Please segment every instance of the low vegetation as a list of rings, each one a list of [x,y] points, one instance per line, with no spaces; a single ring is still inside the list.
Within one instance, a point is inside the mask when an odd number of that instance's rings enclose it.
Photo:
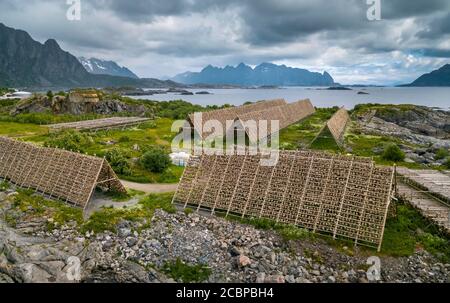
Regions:
[[[9,122],[4,122],[0,120],[0,136],[6,136],[14,138],[21,138],[26,139],[31,138],[37,136],[42,136],[48,134],[48,128],[34,124],[21,123]]]
[[[309,117],[280,131],[280,147],[288,150],[311,147],[310,146],[312,142],[319,134],[325,124],[338,109],[336,106],[332,108],[317,108],[315,113]],[[328,142],[317,142],[313,148],[322,149],[337,150],[336,144],[330,146]]]
[[[185,262],[178,258],[177,260],[170,262],[166,262],[163,267],[163,271],[177,282],[190,283],[196,282],[198,283],[202,282],[207,281],[211,273],[211,269],[210,269],[205,265],[200,264],[194,265],[190,265],[185,263]]]
[[[19,114],[14,116],[10,116],[9,111],[0,116],[0,121],[6,122],[27,123],[29,124],[44,125],[63,123],[80,121],[97,119],[109,117],[107,115],[89,114],[74,115],[68,114],[62,114],[56,115],[50,112],[34,113],[27,113]]]
[[[279,223],[273,220],[262,218],[242,218],[238,216],[232,215],[228,215],[227,219],[238,222],[244,224],[251,225],[258,229],[267,230],[272,230],[277,232],[281,237],[287,241],[292,240],[310,239],[314,238],[314,234],[306,229],[300,228],[294,225],[291,225]],[[224,216],[224,213],[216,213],[220,216]]]
[[[105,208],[93,214],[86,222],[81,225],[81,232],[89,232],[100,233],[106,231],[116,232],[117,224],[124,220],[134,222],[141,222],[147,227],[156,209],[162,209],[170,213],[175,212],[175,208],[171,203],[173,194],[168,194],[153,194],[141,199],[137,206],[130,208],[123,209],[109,208]]]
[[[438,150],[435,155],[435,160],[440,160],[448,158],[450,155],[449,150],[444,148],[442,148]]]
[[[110,150],[105,153],[105,157],[113,169],[116,173],[122,175],[127,176],[132,174],[131,167],[131,166],[129,162],[128,157],[124,151],[118,148],[115,148]]]
[[[2,87],[0,87],[0,96],[2,96],[6,94],[14,92],[14,90],[8,88]]]
[[[441,233],[437,227],[426,220],[417,210],[406,204],[400,203],[397,207],[397,216],[387,220],[382,247],[382,253],[387,255],[398,256],[407,256],[412,254],[417,248],[422,248],[433,254],[444,262],[450,262],[450,237]]]
[[[46,199],[40,195],[35,193],[31,190],[24,190],[18,189],[18,194],[13,197],[10,206],[4,205],[0,206],[8,208],[5,213],[5,219],[10,226],[15,227],[19,222],[34,220],[44,220],[48,231],[64,225],[70,225],[79,229],[81,233],[91,232],[98,233],[109,231],[115,232],[118,223],[124,220],[135,222],[140,222],[145,226],[149,226],[149,223],[156,209],[162,209],[170,213],[175,212],[175,208],[171,203],[173,194],[169,193],[165,194],[156,194],[143,197],[135,207],[125,208],[104,208],[96,212],[86,221],[83,220],[82,209],[71,206],[61,201]],[[129,199],[130,197],[143,195],[143,193],[136,191],[131,191],[126,195],[121,195],[111,196],[112,199],[118,202]],[[5,181],[0,184],[3,191],[10,187]]]
[[[77,131],[71,130],[66,130],[61,132],[50,134],[44,142],[44,146],[58,148],[83,153],[87,153],[88,147],[95,143],[93,137],[86,133],[81,133]]]
[[[445,168],[450,169],[450,156],[449,159],[448,157],[444,163],[444,167],[447,167]]]
[[[6,220],[10,226],[15,227],[17,223],[24,219],[29,220],[35,219],[42,220],[46,220],[47,227],[49,230],[66,224],[73,223],[80,225],[83,221],[82,214],[82,210],[77,208],[72,207],[60,201],[55,201],[46,199],[30,190],[19,190],[17,195],[13,197],[11,208],[6,214]]]

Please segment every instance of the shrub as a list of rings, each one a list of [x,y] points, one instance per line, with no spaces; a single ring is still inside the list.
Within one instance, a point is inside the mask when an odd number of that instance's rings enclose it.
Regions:
[[[446,167],[448,169],[450,169],[450,157],[449,157],[445,160],[447,161],[443,164],[445,168]]]
[[[119,149],[115,148],[107,152],[105,155],[106,160],[108,161],[115,172],[122,175],[130,175],[131,173],[131,168],[126,156],[124,152]]]
[[[383,160],[398,162],[402,161],[405,159],[405,155],[403,151],[395,144],[389,144],[385,149],[382,155]]]
[[[53,95],[54,96],[52,91],[50,90],[49,90],[46,95],[47,95],[48,99],[51,100],[53,99]]]
[[[171,161],[171,160],[168,154],[161,148],[153,147],[142,155],[140,161],[142,166],[152,172],[156,173],[160,173],[164,171],[170,165]]]
[[[447,149],[443,148],[442,148],[438,150],[435,155],[435,160],[439,160],[447,158],[449,155],[449,151]]]
[[[53,134],[45,141],[44,145],[47,147],[52,147],[65,149],[74,151],[85,152],[87,147],[94,143],[94,141],[92,137],[85,133],[81,133],[73,130],[69,130],[54,134]]]
[[[196,265],[190,265],[185,263],[179,258],[174,262],[166,262],[163,267],[163,271],[177,281],[186,283],[195,282],[202,282],[208,279],[211,273],[210,269],[204,265],[200,264]]]

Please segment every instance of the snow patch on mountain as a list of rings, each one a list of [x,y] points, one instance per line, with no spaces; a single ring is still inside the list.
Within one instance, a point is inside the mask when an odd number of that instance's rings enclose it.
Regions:
[[[128,68],[120,66],[114,61],[108,61],[95,58],[91,58],[79,57],[78,60],[89,73],[96,74],[102,74],[107,75],[127,77],[131,78],[138,79],[138,76],[128,69]]]

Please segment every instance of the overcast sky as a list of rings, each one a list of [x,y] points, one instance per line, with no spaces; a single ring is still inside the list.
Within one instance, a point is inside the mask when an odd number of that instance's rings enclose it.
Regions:
[[[244,62],[253,66],[265,61],[322,72],[326,70],[340,83],[396,84],[410,82],[420,75],[450,62],[450,0],[381,0],[381,21],[369,21],[366,16],[368,6],[365,0],[200,0],[81,0],[81,21],[70,21],[65,17],[68,6],[65,0],[0,0],[0,21],[8,26],[28,31],[34,39],[43,42],[49,38],[55,38],[62,48],[77,56],[94,57],[115,61],[130,68],[141,77],[155,77],[160,78],[186,71],[198,71],[208,64],[219,66],[234,65]]]

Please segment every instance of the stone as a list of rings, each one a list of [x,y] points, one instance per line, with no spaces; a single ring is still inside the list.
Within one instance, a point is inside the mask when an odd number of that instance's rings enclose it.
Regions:
[[[120,228],[119,230],[118,228],[118,233],[119,237],[124,238],[129,236],[133,233],[131,233],[131,229],[127,228]]]
[[[129,247],[133,247],[138,241],[138,239],[134,237],[128,237],[127,239],[126,237],[126,242],[128,246]]]
[[[296,279],[296,283],[311,283],[311,281],[303,277],[299,277]]]
[[[238,256],[242,253],[241,252],[238,248],[234,246],[230,246],[229,248],[229,252],[231,256]]]
[[[284,278],[287,283],[296,283],[295,278],[293,275],[288,275],[284,277]]]
[[[263,272],[261,272],[257,274],[256,279],[256,283],[265,283],[266,279],[266,274]]]
[[[368,282],[367,278],[363,277],[361,277],[358,279],[358,283],[368,283]]]
[[[251,260],[247,256],[241,255],[237,257],[237,263],[239,267],[245,267],[250,265],[251,264]]]
[[[270,275],[265,278],[265,283],[285,283],[285,279],[284,276],[280,275]]]

